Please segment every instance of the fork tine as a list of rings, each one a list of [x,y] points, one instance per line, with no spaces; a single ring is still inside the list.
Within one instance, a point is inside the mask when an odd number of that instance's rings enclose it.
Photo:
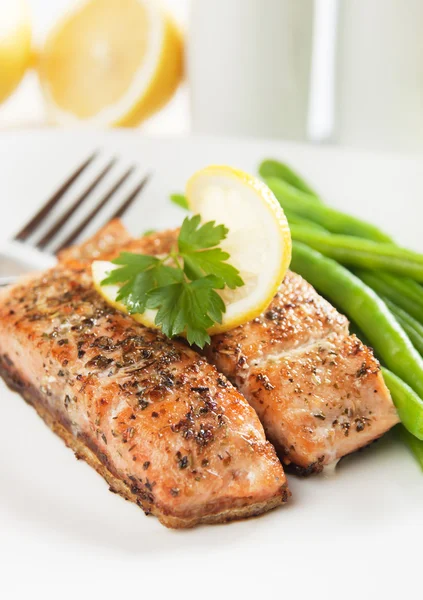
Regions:
[[[145,186],[151,177],[151,174],[147,174],[133,190],[127,198],[121,205],[113,214],[109,219],[108,222],[112,221],[113,219],[117,219],[122,217],[132,204],[142,190]]]
[[[43,220],[49,212],[57,203],[74,182],[91,163],[98,154],[96,150],[91,156],[74,171],[62,185],[18,233],[14,236],[13,240],[24,241],[27,239]]]
[[[102,198],[88,215],[66,238],[54,251],[55,254],[71,245],[74,241],[84,230],[99,212],[99,211],[103,209],[110,199],[129,177],[135,169],[135,166],[131,166],[114,185],[106,195]]]
[[[67,222],[71,216],[82,204],[103,179],[116,162],[116,158],[113,158],[100,173],[96,178],[75,201],[69,208],[47,232],[35,245],[38,249],[43,250],[47,245],[63,227]]]

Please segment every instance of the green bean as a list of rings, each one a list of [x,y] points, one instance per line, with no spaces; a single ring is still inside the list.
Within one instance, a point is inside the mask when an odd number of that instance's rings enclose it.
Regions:
[[[401,326],[407,334],[414,346],[423,357],[423,325],[402,309],[394,304],[389,299],[382,296],[382,298]]]
[[[290,226],[295,225],[300,225],[306,227],[311,228],[316,231],[320,231],[322,233],[329,233],[326,229],[316,223],[298,215],[291,211],[284,211]]]
[[[378,278],[388,285],[392,289],[411,300],[421,308],[423,315],[423,290],[420,284],[410,278],[400,277],[390,274],[391,273],[378,272]]]
[[[364,331],[376,353],[382,360],[386,366],[402,379],[419,395],[423,397],[423,360],[404,331],[390,312],[386,305],[371,288],[367,287],[360,279],[338,263],[301,243],[295,241],[293,245],[292,269],[299,273],[319,291],[333,302]]]
[[[386,298],[380,296],[410,339],[411,342],[417,351],[423,356],[423,326],[410,315]],[[355,322],[350,320],[350,332],[355,334],[366,346],[371,346],[370,342]]]
[[[318,194],[311,187],[301,176],[285,163],[271,159],[267,159],[262,162],[259,167],[259,173],[262,178],[275,177],[282,180],[292,187],[308,195],[314,199],[320,201]]]
[[[315,222],[332,232],[365,238],[379,242],[392,243],[392,239],[375,226],[359,219],[348,215],[319,203],[305,194],[288,185],[282,180],[273,177],[264,178],[271,191],[272,190],[284,210],[292,211],[303,217]]]
[[[409,447],[412,451],[420,465],[423,471],[423,442],[417,438],[407,431],[405,427],[400,426],[399,429],[400,436],[402,439]]]
[[[396,304],[401,307],[423,323],[423,286],[409,278],[404,278],[388,273],[379,272],[377,277],[382,280],[385,284],[389,284],[389,288],[381,282],[380,287],[377,288],[370,284],[375,290],[385,295],[389,298]],[[290,211],[287,219],[295,225],[306,224],[301,221],[303,218]],[[272,168],[273,162],[268,168],[269,176],[272,172]],[[277,163],[274,172],[277,176]],[[311,221],[307,217],[307,226]],[[263,170],[263,175],[267,172]]]
[[[304,243],[325,255],[347,265],[377,270],[384,270],[412,277],[417,280],[423,281],[423,255],[391,244],[384,244],[351,236],[320,233],[300,225],[292,224],[291,233],[293,239]]]
[[[382,367],[382,371],[385,382],[389,390],[401,421],[406,429],[414,436],[423,441],[423,401],[415,392],[412,388],[396,375],[386,368]]]
[[[380,295],[386,297],[408,313],[421,323],[423,323],[423,308],[417,304],[414,298],[411,298],[393,287],[382,278],[383,273],[372,273],[372,272],[360,269],[355,271],[356,275],[367,285]]]

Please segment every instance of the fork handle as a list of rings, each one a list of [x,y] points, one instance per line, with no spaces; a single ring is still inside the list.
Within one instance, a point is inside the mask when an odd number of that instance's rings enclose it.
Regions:
[[[53,255],[41,251],[24,243],[12,240],[14,241],[8,241],[0,246],[0,275],[15,275],[25,273],[26,271],[41,270],[49,268],[55,265],[57,261]]]

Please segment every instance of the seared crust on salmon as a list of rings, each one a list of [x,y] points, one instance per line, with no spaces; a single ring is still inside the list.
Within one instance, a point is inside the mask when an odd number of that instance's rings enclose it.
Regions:
[[[182,342],[168,339],[158,331],[145,328],[106,304],[92,287],[89,264],[90,251],[97,255],[96,242],[64,254],[63,263],[44,274],[32,276],[0,292],[0,372],[7,383],[33,405],[49,426],[82,458],[90,464],[108,481],[110,488],[159,518],[168,527],[190,527],[197,524],[221,522],[262,513],[286,501],[289,494],[283,469],[253,409],[232,384],[201,356]]]
[[[269,308],[253,321],[220,335],[213,336],[211,345],[206,350],[207,358],[237,386],[256,411],[265,429],[268,438],[275,446],[283,462],[292,465],[298,473],[305,474],[321,471],[323,466],[369,444],[395,425],[399,419],[373,352],[354,336],[349,335],[348,320],[323,298],[301,276],[289,271]],[[147,253],[167,253],[176,237],[176,232],[168,231],[125,243],[125,250]]]
[[[77,264],[85,261],[89,262],[97,258],[105,256],[108,252],[114,251],[116,247],[128,243],[133,239],[121,221],[117,219],[115,219],[102,228],[93,236],[83,244],[72,246],[61,251],[58,256],[60,262],[71,264],[75,261]]]
[[[371,349],[367,347],[354,335],[349,335],[347,319],[339,313],[296,273],[288,272],[277,294],[268,309],[256,319],[231,331],[214,337],[207,353],[209,360],[234,383],[254,407],[262,422],[269,440],[275,445],[284,464],[293,464],[299,474],[308,474],[322,470],[323,466],[369,444],[398,423],[399,419],[381,373],[380,366]]]

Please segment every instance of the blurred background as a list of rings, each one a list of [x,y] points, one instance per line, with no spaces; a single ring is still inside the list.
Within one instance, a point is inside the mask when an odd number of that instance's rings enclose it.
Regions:
[[[304,142],[336,144],[389,152],[414,153],[423,151],[423,37],[419,34],[423,16],[423,0],[191,0],[23,0],[0,0],[0,129],[53,126],[72,127],[136,127],[141,135],[165,135],[208,134],[286,139]]]

